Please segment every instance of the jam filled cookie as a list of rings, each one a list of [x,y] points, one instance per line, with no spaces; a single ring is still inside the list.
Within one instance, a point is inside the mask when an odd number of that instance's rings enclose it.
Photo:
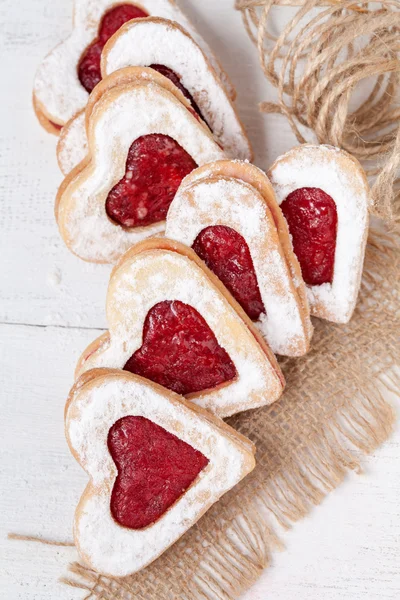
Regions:
[[[221,283],[190,248],[171,240],[152,238],[131,248],[114,269],[109,284],[106,309],[110,332],[92,343],[83,354],[77,368],[77,376],[90,369],[102,367],[123,369],[145,377],[191,399],[219,416],[225,417],[244,410],[270,404],[280,397],[284,384],[283,376],[273,354],[248,317]]]
[[[171,79],[189,100],[200,117],[207,123],[218,142],[230,157],[246,160],[252,160],[252,153],[249,141],[245,133],[232,103],[219,78],[206,56],[190,35],[180,25],[164,19],[152,18],[147,20],[132,21],[123,26],[107,43],[102,54],[101,69],[103,78],[121,68],[132,66],[149,66]]]
[[[183,178],[198,166],[225,156],[204,124],[177,97],[179,90],[173,93],[153,82],[143,81],[139,83],[121,84],[105,91],[94,106],[88,106],[88,157],[66,177],[60,188],[56,202],[56,216],[61,235],[70,250],[83,259],[92,262],[114,262],[134,243],[164,230],[167,210]]]
[[[178,24],[162,19],[133,20],[122,27],[107,43],[102,54],[102,74],[104,79],[98,84],[89,97],[90,102],[104,92],[104,83],[108,81],[106,88],[111,87],[114,75],[127,69],[131,65],[143,65],[143,77],[151,79],[151,72],[163,75],[169,82],[171,91],[171,83],[189,101],[189,105],[203,121],[209,125],[216,140],[229,156],[251,160],[252,153],[251,147],[233,106],[217,75],[200,48],[188,34]],[[87,137],[85,127],[84,111],[80,111],[62,129],[57,152],[59,165],[64,175],[68,174],[87,154]],[[154,80],[162,86],[159,78]]]
[[[233,487],[255,467],[254,447],[250,441],[215,417],[186,401],[180,396],[133,374],[107,369],[97,369],[87,373],[73,387],[66,405],[65,418],[66,437],[72,454],[91,478],[81,498],[75,514],[74,533],[76,546],[83,560],[94,570],[110,576],[121,577],[138,571],[153,561],[175,542],[225,493]]]
[[[152,68],[144,67],[128,67],[119,70],[104,78],[94,89],[90,95],[85,109],[81,111],[62,128],[57,145],[57,158],[59,166],[63,174],[67,175],[80,163],[86,158],[88,153],[87,130],[92,112],[96,104],[100,100],[104,93],[113,88],[124,85],[145,82],[152,82],[164,88],[173,95],[187,108],[209,133],[209,127],[200,119],[189,101],[178,87],[169,79]]]
[[[205,53],[227,89],[230,96],[235,98],[235,93],[226,75],[221,68],[211,51],[173,0],[141,0],[137,3],[126,1],[116,5],[113,0],[75,0],[74,11],[74,26],[71,35],[48,54],[39,67],[34,82],[33,101],[35,110],[41,124],[49,131],[57,134],[62,126],[86,105],[88,95],[101,79],[100,61],[102,49],[110,37],[125,23],[133,19],[139,19],[156,16],[177,22],[186,29]]]
[[[276,201],[272,187],[264,173],[252,165],[235,161],[220,161],[198,168],[185,178],[170,207],[167,218],[166,236],[192,247],[225,285],[257,327],[275,353],[290,356],[300,356],[308,351],[312,331],[305,287],[297,260],[291,248],[289,236],[285,222]]]
[[[338,323],[346,323],[350,320],[356,304],[362,272],[368,228],[369,187],[362,167],[354,158],[345,152],[330,146],[302,145],[293,149],[278,159],[270,169],[269,176],[282,211],[287,221],[295,253],[299,261],[307,289],[312,315]]]

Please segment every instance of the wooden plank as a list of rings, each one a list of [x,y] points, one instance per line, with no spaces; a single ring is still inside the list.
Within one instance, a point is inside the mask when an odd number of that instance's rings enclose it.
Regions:
[[[0,329],[0,352],[1,362],[0,381],[2,412],[1,421],[0,502],[1,523],[0,528],[0,588],[7,591],[8,600],[20,598],[61,599],[74,597],[68,589],[57,585],[57,579],[66,572],[67,565],[76,555],[73,549],[51,548],[29,543],[9,541],[5,538],[8,532],[37,535],[61,541],[72,540],[71,528],[74,509],[86,482],[87,478],[70,454],[64,437],[63,424],[64,405],[73,377],[73,369],[80,352],[100,331],[76,330],[48,327],[33,327],[2,325]]]

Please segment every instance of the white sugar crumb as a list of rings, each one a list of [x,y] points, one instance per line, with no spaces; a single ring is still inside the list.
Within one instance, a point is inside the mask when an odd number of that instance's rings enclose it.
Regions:
[[[308,296],[312,312],[315,307],[323,305],[330,318],[337,322],[347,322],[351,317],[357,298],[361,278],[368,224],[368,208],[370,200],[369,190],[360,168],[344,153],[339,149],[328,146],[309,146],[295,148],[277,160],[269,174],[279,204],[294,190],[304,187],[314,187],[319,188],[332,197],[336,204],[338,220],[338,225],[334,267],[334,276],[332,284],[327,283],[319,286],[307,286]]]
[[[48,272],[47,277],[47,284],[51,287],[56,289],[60,287],[60,285],[62,282],[62,272],[60,268],[56,266],[54,266],[51,271]]]
[[[131,245],[143,239],[163,232],[165,227],[164,221],[149,226],[126,229],[115,224],[108,218],[105,209],[105,203],[108,193],[115,183],[124,175],[126,159],[132,141],[144,135],[157,132],[172,137],[190,154],[198,165],[225,158],[225,154],[189,112],[169,94],[152,94],[153,84],[148,85],[121,91],[115,101],[99,114],[94,110],[91,124],[94,128],[94,146],[91,150],[91,164],[83,170],[65,191],[61,199],[59,209],[59,223],[67,235],[72,250],[83,259],[93,261],[113,262],[123,254]],[[136,117],[133,121],[132,114]]]
[[[228,416],[239,411],[273,402],[281,394],[281,386],[277,373],[247,327],[220,292],[210,282],[202,269],[189,259],[175,252],[163,250],[153,250],[134,257],[120,266],[111,279],[107,304],[107,315],[111,337],[110,344],[93,354],[83,365],[83,370],[100,367],[122,368],[133,353],[141,346],[144,321],[150,309],[158,303],[167,300],[176,300],[192,306],[203,316],[220,345],[227,351],[237,370],[239,377],[227,385],[199,394],[194,401],[204,407],[221,416]],[[233,331],[241,333],[232,336]]]
[[[139,570],[177,539],[196,521],[205,507],[209,507],[238,482],[252,468],[245,463],[247,457],[241,445],[227,433],[223,434],[205,418],[197,416],[193,411],[180,404],[174,404],[150,386],[131,381],[109,377],[88,390],[84,388],[77,391],[67,417],[67,424],[70,442],[81,463],[92,479],[97,491],[85,500],[75,521],[75,532],[78,537],[79,547],[98,571],[120,576]],[[210,461],[194,483],[176,503],[153,526],[140,530],[132,530],[119,526],[113,519],[110,509],[110,493],[116,477],[116,469],[107,447],[107,438],[109,430],[116,421],[128,415],[145,417],[164,428],[204,454]]]
[[[283,355],[290,355],[298,342],[305,337],[304,327],[300,307],[291,286],[291,277],[284,259],[279,249],[279,240],[273,220],[268,216],[265,202],[256,189],[240,180],[232,178],[207,179],[207,172],[202,179],[192,180],[189,175],[188,184],[183,183],[171,205],[167,218],[166,235],[191,247],[200,232],[208,226],[224,225],[232,228],[244,238],[249,248],[266,313],[255,323],[273,351]]]
[[[39,67],[35,77],[34,86],[34,92],[37,99],[43,106],[47,114],[51,115],[50,119],[63,124],[84,108],[87,102],[88,94],[79,81],[77,73],[77,66],[84,51],[97,38],[99,25],[104,14],[115,5],[114,0],[75,0],[74,21],[74,27],[70,36],[47,55]],[[179,8],[168,0],[141,0],[140,4],[150,16],[157,16],[175,21],[185,28],[202,48],[217,71],[223,76],[220,68],[210,49]],[[229,87],[229,83],[224,76],[224,83]]]

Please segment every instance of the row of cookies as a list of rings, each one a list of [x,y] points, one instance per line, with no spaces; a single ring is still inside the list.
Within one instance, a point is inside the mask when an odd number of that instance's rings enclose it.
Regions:
[[[274,402],[283,393],[284,379],[266,338],[288,344],[287,352],[302,354],[308,346],[311,335],[307,295],[312,299],[322,286],[305,286],[294,259],[286,224],[275,198],[261,195],[269,182],[259,170],[245,162],[219,161],[195,170],[184,179],[169,209],[165,232],[172,237],[185,236],[185,242],[153,237],[136,244],[122,255],[112,272],[106,302],[109,330],[84,350],[76,369],[77,380],[66,407],[66,433],[72,451],[92,480],[81,498],[75,517],[75,540],[82,557],[93,569],[115,576],[127,575],[144,567],[173,543],[221,496],[254,468],[254,447],[217,418]],[[345,163],[339,179],[354,186],[341,192],[354,194],[354,207],[350,205],[341,234],[348,253],[345,260],[339,256],[333,268],[342,278],[324,285],[331,297],[313,305],[315,311],[334,311],[334,317],[347,319],[354,306],[361,269],[366,230],[365,183],[358,170],[346,170],[352,165]],[[266,285],[266,317],[276,319],[276,331],[263,330],[263,322],[248,317],[250,297],[252,309],[260,310],[260,301],[251,292],[262,291]],[[242,307],[223,284],[225,266],[233,264],[240,272],[238,281],[227,281]],[[255,272],[258,255],[277,271]],[[335,149],[314,147],[301,150],[325,152],[325,159],[337,158]],[[214,262],[215,254],[203,255],[210,241],[222,263]],[[288,317],[291,303],[296,315],[299,335]],[[317,168],[332,170],[335,165],[318,158]],[[210,216],[226,210],[226,198],[232,205],[224,219]],[[263,234],[261,246],[253,232],[254,224]],[[277,222],[281,224],[281,241],[272,213],[275,207]],[[254,268],[249,276],[249,255]],[[203,234],[213,233],[210,239],[199,237]],[[222,239],[223,252],[217,252]],[[290,161],[290,153],[281,160]],[[213,268],[208,268],[201,257]]]
[[[282,393],[285,381],[274,355],[301,356],[308,351],[313,330],[309,314],[346,323],[354,310],[361,276],[368,220],[368,187],[361,167],[345,153],[330,147],[300,146],[278,159],[267,174],[250,164],[251,148],[232,103],[233,90],[214,57],[173,1],[156,0],[124,5],[79,0],[76,4],[74,34],[47,57],[38,72],[34,92],[35,112],[47,129],[59,134],[58,160],[65,177],[56,199],[56,219],[65,244],[80,258],[93,262],[117,263],[111,275],[106,304],[109,330],[87,348],[78,363],[75,383],[66,406],[66,434],[72,452],[91,478],[76,511],[75,541],[83,559],[96,570],[118,577],[144,568],[183,534],[211,505],[254,467],[254,446],[219,419],[241,411],[273,403]]]
[[[58,154],[61,170],[65,175],[86,156],[87,142],[84,121],[84,110],[87,104],[89,95],[101,80],[119,70],[130,66],[147,67],[155,75],[159,73],[172,82],[174,90],[185,97],[192,111],[213,133],[216,140],[230,157],[251,160],[252,150],[233,103],[235,92],[211,51],[173,1],[167,0],[150,0],[143,2],[140,9],[129,3],[115,6],[112,0],[104,0],[95,3],[88,0],[75,0],[74,31],[67,40],[55,48],[44,60],[37,72],[34,84],[33,101],[36,113],[42,125],[49,131],[58,135],[62,132],[62,140]],[[105,92],[104,88],[99,88],[99,93]]]
[[[237,379],[237,366],[261,367],[261,380],[271,380],[273,394],[271,401],[281,393],[282,378],[274,357],[261,339],[259,344],[236,313],[233,299],[190,249],[175,243],[168,247],[165,240],[152,240],[130,252],[123,268],[114,270],[113,281],[119,291],[114,298],[117,308],[124,278],[119,283],[119,276],[143,259],[153,267],[160,263],[162,271],[157,277],[175,278],[175,288],[180,284],[173,266],[161,266],[169,258],[176,261],[181,276],[186,267],[191,286],[195,275],[199,300],[205,289],[220,308],[218,314],[223,319],[226,311],[229,324],[239,335],[246,353],[244,365],[241,353],[225,332],[233,358],[221,347],[202,314],[211,314],[211,307],[192,307],[180,301],[158,302],[154,309],[168,319],[173,338],[181,317],[192,319],[188,338],[195,333],[200,350],[195,357],[198,364],[195,386],[188,373],[177,379],[165,379],[166,372],[174,369],[173,361],[166,365],[160,379],[169,389],[156,384],[147,364],[146,379],[122,369],[126,361],[133,372],[146,367],[146,351],[123,357],[133,341],[128,307],[124,303],[116,310],[125,317],[118,322],[110,284],[108,312],[111,330],[88,347],[78,364],[76,380],[65,410],[66,434],[71,451],[91,478],[78,506],[74,525],[76,545],[83,560],[98,571],[118,577],[142,569],[184,533],[216,500],[254,468],[254,448],[251,443],[208,412],[170,390],[185,392],[195,387],[198,404],[217,405],[218,387],[221,391],[221,414],[237,412],[243,393],[235,392],[232,402],[223,390],[225,382]],[[38,119],[47,131],[60,135],[57,152],[60,168],[65,175],[72,172],[60,189],[56,206],[57,219],[67,242],[71,223],[63,230],[62,217],[66,209],[62,193],[90,161],[90,115],[100,110],[97,104],[105,93],[114,90],[109,104],[119,100],[117,89],[126,85],[135,93],[128,121],[145,122],[152,108],[151,97],[156,97],[153,127],[176,116],[183,130],[188,127],[187,139],[199,137],[201,143],[188,146],[201,163],[230,156],[251,159],[251,148],[233,106],[235,92],[212,53],[172,0],[151,0],[135,4],[115,5],[109,1],[76,0],[73,34],[48,55],[40,67],[35,82],[33,100]],[[156,136],[142,132],[137,148],[131,148],[133,172],[136,166],[142,170],[140,179],[152,178],[153,165],[135,165],[135,152],[164,156],[162,176],[170,180],[158,221],[165,221],[166,209],[184,175],[197,165],[188,152],[185,157],[177,140],[161,131]],[[82,244],[92,248],[89,260],[113,262],[132,242],[164,230],[166,223],[152,225],[153,218],[114,250],[112,234],[108,252],[98,252],[108,235],[102,237],[99,245],[84,237],[111,220],[104,207],[98,216],[87,210],[84,218],[75,213],[78,233]],[[131,225],[132,215],[121,215],[122,222],[112,221],[114,233]],[[141,272],[132,285],[158,293]],[[163,326],[156,366],[170,341]],[[261,404],[261,388],[252,384],[250,406]],[[146,317],[141,300],[137,301],[144,320],[135,327],[140,338]],[[119,369],[94,368],[111,359]],[[114,122],[105,134],[112,140],[117,129]],[[248,374],[244,368],[240,384],[246,390]],[[168,168],[170,157],[181,164]],[[149,340],[150,353],[158,347]],[[121,154],[121,148],[113,148],[114,156]],[[181,334],[181,349],[188,342]],[[135,142],[135,131],[126,133]],[[119,338],[123,330],[129,340]],[[140,186],[145,192],[146,180]]]

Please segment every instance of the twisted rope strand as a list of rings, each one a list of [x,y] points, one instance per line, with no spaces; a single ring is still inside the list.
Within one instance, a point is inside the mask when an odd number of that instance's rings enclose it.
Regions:
[[[267,79],[277,90],[278,102],[261,102],[260,110],[265,113],[277,113],[285,116],[299,143],[318,142],[342,147],[361,161],[371,182],[374,212],[392,224],[400,219],[396,212],[400,202],[400,180],[398,176],[400,167],[400,0],[382,0],[374,10],[369,0],[299,0],[236,0],[236,8],[241,11],[246,30],[257,48],[261,66]],[[277,5],[298,7],[297,11],[276,37],[268,31],[272,8]],[[354,100],[354,94],[365,81],[372,82],[372,88],[365,99],[354,109],[350,108]]]

